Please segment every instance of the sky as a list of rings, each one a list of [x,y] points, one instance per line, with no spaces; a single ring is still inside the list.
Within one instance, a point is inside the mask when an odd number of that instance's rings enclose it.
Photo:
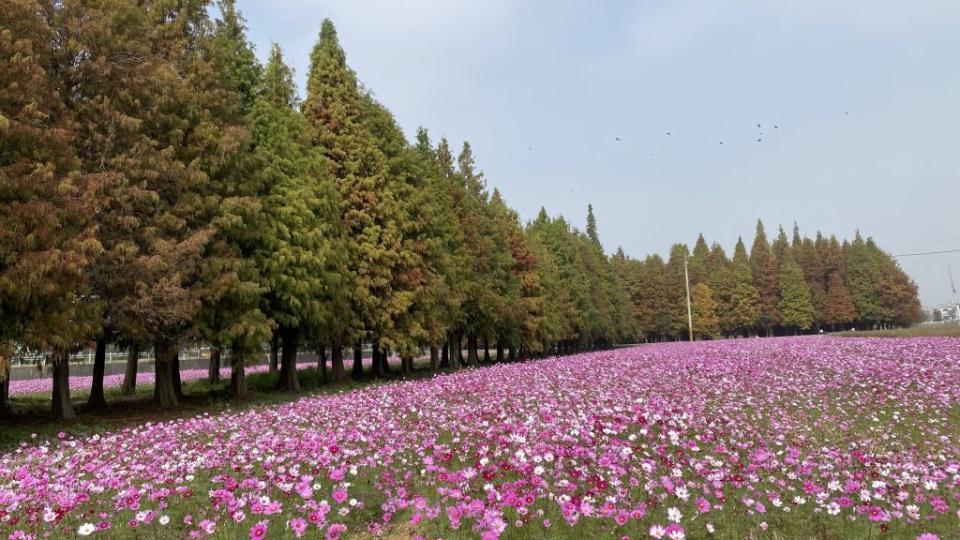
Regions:
[[[304,94],[310,52],[324,17],[334,21],[349,63],[360,79],[395,116],[409,137],[423,125],[435,139],[445,135],[456,148],[467,139],[491,189],[497,187],[523,220],[532,219],[542,206],[583,230],[588,202],[594,206],[604,247],[640,258],[655,252],[665,256],[673,242],[693,244],[700,232],[731,253],[738,236],[751,244],[757,219],[762,219],[771,238],[781,224],[789,234],[795,221],[805,236],[821,232],[851,239],[857,229],[894,255],[960,249],[960,71],[958,67],[960,3],[953,0],[733,0],[722,2],[675,0],[631,0],[598,2],[510,0],[237,0],[261,60],[275,41],[280,44]],[[924,306],[950,301],[948,263],[960,285],[960,252],[899,258],[902,266],[917,282]]]

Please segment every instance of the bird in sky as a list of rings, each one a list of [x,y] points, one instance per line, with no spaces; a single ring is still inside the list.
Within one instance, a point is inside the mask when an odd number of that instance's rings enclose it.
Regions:
[[[721,145],[724,145],[724,142],[723,141],[719,141],[720,146]]]
[[[762,142],[762,140],[763,139],[759,138],[758,137],[757,142]]]
[[[758,129],[761,128],[761,124],[759,123],[756,124],[756,125]]]
[[[666,135],[669,135],[667,136],[671,135],[671,132],[666,132]]]
[[[617,142],[621,142],[621,138],[620,137],[616,137],[616,140]]]
[[[778,125],[774,125],[774,127],[773,125],[774,129],[778,129]]]

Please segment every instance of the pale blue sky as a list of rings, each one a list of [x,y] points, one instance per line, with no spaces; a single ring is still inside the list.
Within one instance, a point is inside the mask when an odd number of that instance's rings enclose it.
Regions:
[[[667,250],[674,241],[693,243],[699,231],[731,251],[738,234],[750,245],[757,217],[763,219],[772,237],[780,223],[789,231],[795,219],[811,237],[817,229],[849,238],[856,227],[895,254],[960,248],[960,1],[752,0],[718,2],[676,0],[588,2],[559,1],[237,0],[262,59],[273,40],[281,44],[303,90],[310,51],[324,16],[333,19],[352,67],[396,117],[409,136],[420,125],[456,144],[469,139],[481,169],[525,220],[535,215],[541,205],[583,227],[587,202],[594,204],[605,248],[621,246],[634,257]],[[949,260],[960,278],[960,253],[902,259],[902,265],[918,282],[925,305],[949,300],[945,268]]]

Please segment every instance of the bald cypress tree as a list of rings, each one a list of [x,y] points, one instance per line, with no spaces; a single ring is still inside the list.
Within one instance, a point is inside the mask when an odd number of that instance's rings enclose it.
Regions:
[[[727,258],[723,248],[715,242],[711,247],[707,268],[707,279],[706,283],[709,287],[713,298],[717,305],[716,309],[720,332],[727,335],[737,332],[738,322],[735,318],[735,310],[734,297],[736,285],[731,263]]]
[[[691,292],[691,301],[694,336],[699,339],[710,339],[719,337],[720,333],[720,319],[718,315],[718,304],[714,299],[713,294],[710,288],[705,282],[701,282],[692,287]]]
[[[95,177],[83,174],[75,149],[74,119],[61,93],[58,74],[68,60],[55,46],[60,14],[46,13],[32,0],[11,0],[0,9],[0,57],[18,61],[5,63],[0,72],[0,202],[0,311],[0,346],[5,347],[12,339],[33,350],[49,351],[53,370],[52,416],[67,419],[74,417],[69,390],[69,352],[97,330],[96,315],[82,299],[87,291],[86,270],[101,250],[87,217],[96,209]]]
[[[224,78],[224,86],[234,91],[240,97],[242,110],[250,110],[262,90],[262,69],[256,58],[253,47],[246,38],[246,28],[244,19],[235,6],[235,0],[216,0],[220,15],[215,24],[213,43],[223,67],[221,71]]]
[[[733,327],[742,335],[746,335],[755,327],[760,316],[761,302],[759,293],[754,284],[750,262],[742,238],[738,238],[732,261],[733,289],[731,295],[731,310],[730,319]]]
[[[300,388],[297,373],[296,352],[300,340],[309,335],[323,339],[335,315],[332,310],[335,292],[340,286],[340,222],[337,190],[326,172],[322,149],[312,146],[310,125],[295,108],[296,98],[291,69],[284,64],[279,46],[273,46],[265,72],[264,95],[255,102],[251,115],[251,126],[256,150],[265,162],[258,191],[264,217],[263,224],[251,237],[246,250],[255,261],[264,288],[262,308],[278,327],[283,347],[279,385],[285,390],[296,391]],[[342,364],[334,367],[334,381],[343,380]]]
[[[844,259],[845,282],[856,307],[860,326],[869,328],[880,324],[884,317],[883,308],[876,286],[880,275],[879,261],[857,230],[853,242],[845,243],[843,247]]]
[[[755,238],[750,253],[750,264],[754,285],[760,297],[759,314],[757,321],[758,326],[768,335],[779,322],[778,302],[780,297],[779,276],[779,267],[768,242],[762,222],[758,220]]]
[[[852,297],[843,280],[842,273],[838,270],[831,273],[824,301],[823,312],[824,322],[829,325],[834,329],[841,328],[857,319],[858,314]]]
[[[808,287],[806,283],[801,269],[790,251],[785,251],[780,277],[781,295],[778,308],[783,325],[795,331],[802,331],[809,330],[813,324],[816,317],[816,310]]]
[[[668,300],[666,306],[669,323],[669,334],[675,339],[685,340],[689,339],[689,335],[687,311],[687,293],[684,272],[684,258],[689,256],[689,248],[684,244],[675,244],[671,247],[670,254],[665,269],[665,282]]]
[[[312,143],[324,154],[328,171],[335,180],[340,194],[343,247],[347,269],[340,289],[349,308],[340,313],[332,327],[331,346],[334,351],[364,338],[382,336],[389,330],[398,310],[407,307],[403,299],[395,296],[392,285],[394,272],[400,263],[402,240],[399,203],[391,185],[386,157],[364,125],[364,99],[359,89],[355,74],[348,66],[332,22],[325,20],[322,25],[319,39],[312,52],[307,96],[301,108],[312,129]]]
[[[596,219],[593,210],[592,204],[588,204],[588,210],[586,222],[586,233],[589,239],[598,245],[600,245]]]
[[[691,286],[705,281],[709,278],[708,271],[710,250],[702,233],[699,234],[689,259],[689,277]]]

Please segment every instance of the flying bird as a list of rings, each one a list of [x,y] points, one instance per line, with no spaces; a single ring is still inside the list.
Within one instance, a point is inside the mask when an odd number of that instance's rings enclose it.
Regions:
[[[620,137],[616,137],[616,140],[617,142],[621,142],[621,138]]]
[[[723,141],[719,141],[720,146],[721,145],[724,145],[724,142]]]
[[[778,129],[778,125],[774,125],[774,127],[773,125],[774,129]]]
[[[671,132],[666,132],[666,135],[669,135],[667,136],[671,135]]]
[[[758,137],[757,142],[762,142],[762,140],[763,139],[759,138]]]
[[[756,125],[758,129],[761,128],[761,124],[759,123],[756,124]]]

